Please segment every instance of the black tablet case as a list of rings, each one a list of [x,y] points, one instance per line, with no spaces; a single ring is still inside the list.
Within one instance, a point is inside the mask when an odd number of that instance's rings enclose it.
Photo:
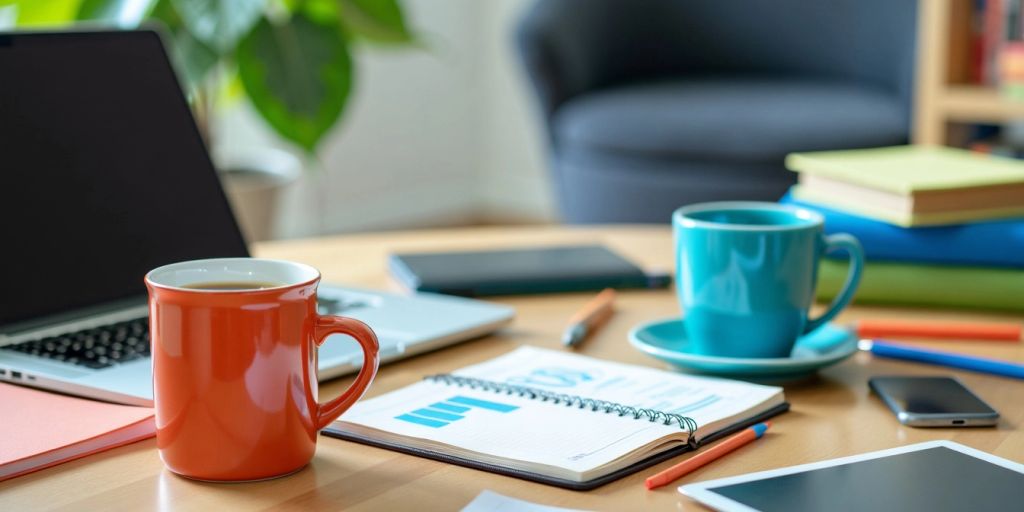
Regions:
[[[692,445],[683,445],[654,455],[637,463],[609,474],[585,482],[577,482],[481,462],[436,451],[418,449],[398,444],[386,442],[352,433],[330,425],[322,431],[323,435],[440,461],[531,481],[573,490],[584,491],[593,489],[655,465],[695,449]],[[724,437],[789,410],[789,403],[785,402],[758,415],[711,434],[702,439],[697,447]]]
[[[412,290],[463,296],[480,296],[601,290],[605,288],[650,288],[667,286],[669,279],[667,275],[648,275],[638,266],[605,247],[598,245],[551,247],[489,251],[394,254],[389,257],[389,267],[393,276],[407,288]]]

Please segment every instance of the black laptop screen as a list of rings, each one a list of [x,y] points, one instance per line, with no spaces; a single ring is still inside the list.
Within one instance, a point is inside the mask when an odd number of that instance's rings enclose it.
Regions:
[[[0,297],[0,326],[144,294],[143,274],[159,265],[189,259],[248,255],[247,251],[176,78],[157,35],[148,31],[127,32],[0,35]]]

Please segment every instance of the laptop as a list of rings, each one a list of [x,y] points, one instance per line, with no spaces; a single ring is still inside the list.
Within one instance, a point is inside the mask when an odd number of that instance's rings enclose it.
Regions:
[[[171,262],[214,257],[246,257],[249,253],[157,32],[121,31],[0,34],[0,140],[0,237],[3,257],[0,267],[0,380],[125,404],[150,405],[152,399],[150,350],[144,275],[148,270]],[[319,294],[321,312],[357,317],[379,333],[382,361],[390,361],[490,333],[513,319],[511,307],[438,295],[421,294],[406,296],[321,284]],[[324,380],[357,370],[362,356],[353,339],[335,335],[319,349],[319,378]]]

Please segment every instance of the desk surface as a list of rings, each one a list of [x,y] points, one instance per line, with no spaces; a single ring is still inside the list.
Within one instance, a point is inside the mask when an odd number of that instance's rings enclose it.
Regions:
[[[673,464],[675,460],[586,493],[564,490],[323,437],[312,464],[293,476],[258,484],[208,484],[185,480],[164,470],[152,439],[0,483],[0,508],[11,510],[71,509],[78,510],[203,509],[236,510],[261,509],[458,510],[484,489],[544,504],[598,510],[675,510],[697,506],[677,493],[674,485],[650,492],[642,489],[645,476]],[[878,359],[861,354],[821,372],[817,379],[784,387],[793,410],[777,419],[768,437],[680,480],[686,483],[793,465],[935,439],[948,439],[1019,462],[1024,462],[1024,381]],[[494,228],[373,234],[260,244],[254,252],[260,256],[297,260],[320,268],[326,281],[355,286],[398,290],[386,273],[385,254],[394,251],[512,247],[534,244],[604,243],[646,266],[668,269],[673,264],[670,229],[661,227],[552,228]],[[383,367],[368,396],[373,396],[417,381],[425,374],[447,371],[502,354],[523,343],[555,349],[567,318],[592,294],[564,294],[501,299],[518,310],[515,323],[499,334]],[[867,389],[868,377],[878,374],[955,374],[1003,414],[996,429],[916,429],[902,426]],[[632,349],[625,340],[628,329],[639,322],[679,314],[672,291],[629,291],[620,294],[616,314],[605,328],[583,345],[579,352],[596,357],[661,368],[662,364]],[[883,317],[1021,321],[1020,317],[990,315],[981,313],[857,307],[845,312],[839,321]],[[1024,345],[1018,343],[981,342],[936,342],[928,345],[1024,362]],[[321,396],[334,396],[351,379],[343,378],[322,385]]]

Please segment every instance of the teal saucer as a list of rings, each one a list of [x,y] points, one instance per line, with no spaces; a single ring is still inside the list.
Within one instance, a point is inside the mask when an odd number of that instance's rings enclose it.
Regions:
[[[850,331],[829,323],[798,339],[789,358],[737,358],[701,355],[689,352],[690,346],[685,332],[683,319],[677,317],[644,323],[633,328],[628,334],[630,343],[640,351],[666,362],[678,369],[691,372],[758,380],[788,380],[806,377],[820,369],[838,363],[857,351],[857,338]],[[752,334],[751,342],[756,342],[756,335]]]

